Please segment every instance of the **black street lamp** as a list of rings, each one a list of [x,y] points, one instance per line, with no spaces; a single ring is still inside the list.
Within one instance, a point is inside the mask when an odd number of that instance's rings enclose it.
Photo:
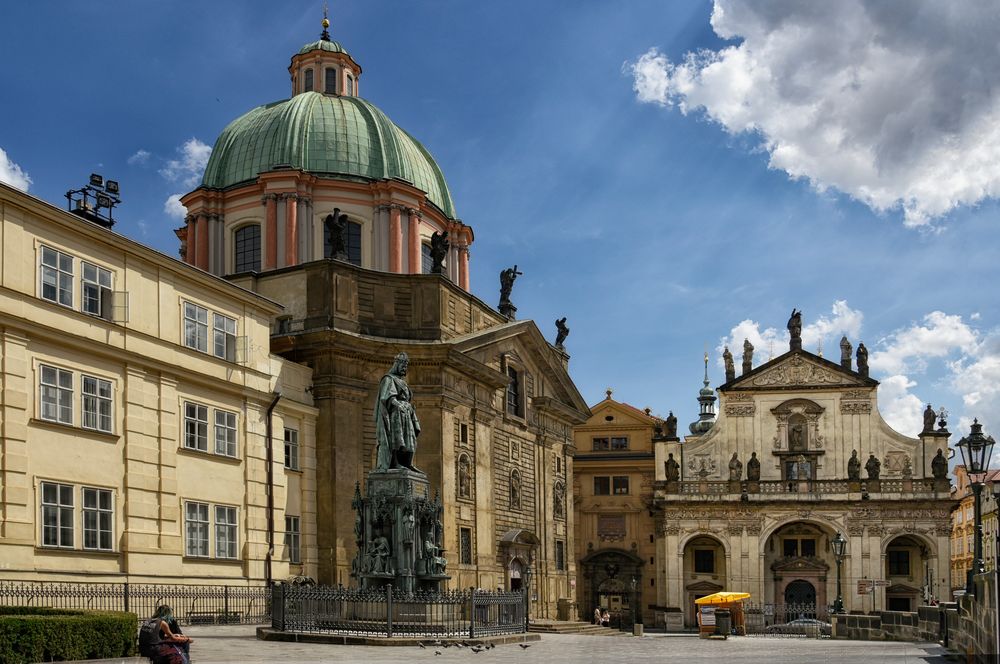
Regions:
[[[842,592],[842,582],[841,571],[842,563],[845,557],[847,541],[841,533],[839,531],[831,542],[832,549],[835,556],[837,568],[837,596],[833,608],[834,614],[842,614],[844,611]]]
[[[985,573],[985,567],[982,554],[982,531],[981,496],[984,478],[987,473],[992,451],[995,441],[991,436],[985,436],[982,432],[982,426],[976,418],[971,426],[970,435],[963,437],[956,445],[959,449],[966,468],[974,498],[974,557],[971,569],[967,573],[966,594],[974,594],[973,577],[977,574]]]
[[[631,621],[634,633],[635,630],[635,626],[638,622],[636,612],[638,611],[637,586],[638,581],[636,576],[631,576],[631,589],[632,593],[631,604]]]

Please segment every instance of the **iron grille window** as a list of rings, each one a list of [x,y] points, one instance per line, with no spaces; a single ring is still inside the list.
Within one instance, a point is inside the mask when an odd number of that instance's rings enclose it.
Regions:
[[[209,557],[209,507],[206,503],[187,502],[185,506],[185,525],[186,555],[194,557]]]
[[[611,495],[611,478],[606,476],[597,476],[593,478],[594,482],[594,495]]]
[[[203,405],[185,401],[184,444],[185,448],[208,452],[208,407]]]
[[[469,565],[473,564],[472,543],[472,530],[469,528],[460,528],[460,563]]]
[[[894,576],[909,576],[910,572],[910,552],[906,550],[894,550],[890,549],[887,553],[888,563],[888,574]]]
[[[565,552],[565,543],[560,540],[555,540],[555,567],[557,571],[563,571],[566,569]]]
[[[208,313],[207,309],[185,301],[184,306],[184,346],[203,352],[208,352]]]
[[[714,574],[715,570],[715,551],[711,549],[694,549],[694,569],[695,573],[704,574]]]
[[[72,424],[73,376],[72,372],[45,365],[40,365],[40,383],[41,419],[66,424]]]
[[[234,362],[236,353],[236,320],[217,313],[214,314],[213,337],[213,352],[215,356],[226,360],[230,362]]]
[[[425,244],[421,244],[421,273],[430,275],[433,264],[433,258],[431,252],[431,248],[429,244],[423,243]]]
[[[104,300],[111,297],[112,276],[110,271],[86,262],[82,262],[82,309],[84,313],[96,316],[105,316],[105,309],[111,303],[105,304]]]
[[[522,412],[521,405],[521,389],[519,372],[512,367],[508,367],[507,372],[509,380],[507,390],[507,409],[510,414],[517,416],[521,416]]]
[[[68,485],[46,482],[41,482],[42,500],[42,546],[72,547],[74,539],[73,513],[74,509],[74,493],[72,485]]]
[[[216,545],[215,557],[232,559],[237,557],[237,530],[236,507],[215,506],[215,523]]]
[[[294,429],[284,428],[284,445],[285,457],[284,466],[289,469],[294,470],[299,470],[299,450],[298,431]]]
[[[82,375],[82,426],[86,428],[111,433],[113,428],[112,407],[112,386],[110,381],[90,376]]]
[[[73,256],[42,245],[41,250],[41,298],[69,307],[73,305]]]
[[[232,457],[237,457],[237,441],[236,414],[231,412],[220,410],[215,410],[215,453],[221,455]]]
[[[300,541],[301,537],[300,528],[300,517],[294,516],[285,516],[285,535],[284,542],[289,562],[296,564],[301,563],[300,550]]]
[[[307,92],[312,91],[314,87],[314,74],[312,69],[307,69],[304,73],[304,91]]]
[[[613,479],[613,491],[614,495],[629,495],[629,476],[615,476]]]
[[[337,92],[336,82],[337,76],[337,70],[334,68],[326,68],[325,71],[324,92],[328,94],[336,94]]]
[[[84,487],[83,492],[83,549],[90,549],[108,551],[113,550],[113,513],[112,494],[110,490]]]
[[[235,234],[235,253],[234,268],[236,273],[249,272],[259,272],[261,263],[261,232],[259,224],[252,224],[237,230]]]

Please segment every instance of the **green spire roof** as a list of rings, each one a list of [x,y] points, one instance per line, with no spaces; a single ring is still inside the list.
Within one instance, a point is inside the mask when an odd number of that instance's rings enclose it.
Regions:
[[[343,48],[341,44],[335,41],[322,39],[306,44],[298,51],[298,54],[304,54],[316,50],[327,51],[337,53],[342,53],[349,56],[350,54]]]
[[[325,95],[315,92],[305,92],[288,99],[255,108],[229,124],[216,141],[203,178],[202,186],[219,189],[255,180],[260,173],[272,170],[278,166],[289,166],[320,176],[352,176],[373,180],[397,178],[407,181],[425,192],[428,199],[450,218],[456,218],[453,202],[442,172],[428,151],[372,104],[358,97]]]

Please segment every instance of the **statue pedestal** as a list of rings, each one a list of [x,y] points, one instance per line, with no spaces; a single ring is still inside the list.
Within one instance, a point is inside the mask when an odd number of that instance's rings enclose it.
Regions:
[[[381,588],[390,585],[405,592],[420,590],[439,591],[443,582],[451,578],[444,573],[442,506],[439,497],[430,498],[429,481],[424,473],[404,468],[370,471],[363,496],[359,485],[356,489],[353,506],[357,513],[355,531],[358,553],[352,566],[352,574],[364,588]]]

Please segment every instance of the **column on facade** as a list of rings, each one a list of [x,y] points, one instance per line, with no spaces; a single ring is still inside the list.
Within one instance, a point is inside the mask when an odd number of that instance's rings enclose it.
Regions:
[[[402,238],[401,215],[399,207],[393,206],[390,211],[389,240],[389,271],[395,273],[402,273]]]
[[[195,265],[197,246],[197,218],[190,214],[186,219],[185,245],[184,248],[184,261],[191,265]]]
[[[285,249],[284,262],[285,266],[293,266],[299,263],[298,254],[299,245],[297,221],[298,197],[294,194],[288,194],[285,198]]]
[[[470,287],[469,278],[469,249],[467,244],[459,245],[458,254],[459,258],[458,262],[459,274],[459,284],[462,289],[468,291]]]
[[[418,211],[412,208],[407,210],[409,223],[408,226],[408,249],[409,271],[412,274],[420,274],[422,271],[421,246],[420,229],[420,217]]]
[[[33,388],[29,372],[31,363],[28,353],[28,338],[7,328],[0,333],[0,357],[5,358],[4,371],[0,373],[0,457],[6,460],[0,469],[0,477],[4,491],[4,499],[0,504],[0,536],[6,544],[22,544],[26,551],[23,562],[29,565],[33,555],[31,547],[35,540],[31,511],[34,500],[32,493],[32,481],[28,464],[27,424],[29,417],[28,406]]]
[[[206,214],[199,214],[197,218],[197,244],[196,267],[207,271],[209,268],[209,220]]]
[[[296,200],[296,223],[298,240],[297,245],[298,257],[298,262],[303,263],[313,260],[313,235],[314,233],[311,215],[309,211],[309,198],[299,195]]]
[[[277,199],[275,194],[268,194],[264,196],[265,212],[265,220],[264,239],[265,251],[263,265],[263,270],[271,270],[277,268]]]

